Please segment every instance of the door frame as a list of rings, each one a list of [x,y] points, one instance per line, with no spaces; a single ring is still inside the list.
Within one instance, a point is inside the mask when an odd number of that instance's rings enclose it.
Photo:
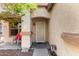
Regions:
[[[39,21],[37,22],[36,23],[36,42],[38,43],[37,39],[38,41],[37,36],[37,23],[39,22],[43,22],[44,24],[44,41],[41,42],[46,42],[46,22],[44,21]]]

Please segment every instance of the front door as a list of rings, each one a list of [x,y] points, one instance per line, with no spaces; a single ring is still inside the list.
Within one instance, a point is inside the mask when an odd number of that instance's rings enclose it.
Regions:
[[[36,22],[36,42],[45,42],[45,22],[43,21],[38,21],[40,22]]]

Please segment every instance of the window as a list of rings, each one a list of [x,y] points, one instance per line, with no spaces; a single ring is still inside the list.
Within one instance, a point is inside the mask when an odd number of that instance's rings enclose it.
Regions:
[[[14,28],[11,28],[10,30],[10,34],[11,36],[15,36],[18,32],[18,29]]]

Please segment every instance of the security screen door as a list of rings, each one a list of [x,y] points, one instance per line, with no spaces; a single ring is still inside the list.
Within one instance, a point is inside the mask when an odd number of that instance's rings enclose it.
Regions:
[[[45,22],[43,21],[38,21],[40,22],[36,22],[36,42],[45,42]]]

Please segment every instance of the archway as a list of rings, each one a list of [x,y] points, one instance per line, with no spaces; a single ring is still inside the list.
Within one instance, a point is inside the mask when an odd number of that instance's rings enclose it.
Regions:
[[[32,44],[32,47],[35,48],[48,48],[49,46],[49,42],[48,44],[49,40],[49,18],[41,17],[35,17],[37,18],[32,18],[32,24],[31,28],[32,27],[31,31],[32,31],[31,37],[32,41],[31,39]]]

